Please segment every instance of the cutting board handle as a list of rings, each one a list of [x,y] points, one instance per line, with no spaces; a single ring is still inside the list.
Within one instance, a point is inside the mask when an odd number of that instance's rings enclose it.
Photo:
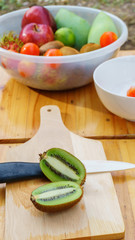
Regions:
[[[51,129],[55,128],[56,130],[56,125],[59,125],[66,130],[67,130],[67,129],[63,123],[61,116],[60,110],[57,106],[53,105],[47,105],[43,107],[40,110],[40,125],[39,132],[41,128],[43,131],[44,127],[46,130],[47,128]]]

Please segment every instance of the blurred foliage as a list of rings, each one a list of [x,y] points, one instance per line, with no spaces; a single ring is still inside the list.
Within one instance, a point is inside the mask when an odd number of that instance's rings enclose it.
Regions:
[[[97,1],[93,0],[84,0],[80,1],[76,0],[0,0],[0,9],[3,10],[7,9],[8,11],[10,5],[12,4],[15,10],[16,9],[24,6],[39,5],[37,4],[42,5],[68,5],[66,4],[73,5],[82,5],[86,6],[90,4],[92,7],[97,6],[100,8],[103,5],[107,6],[111,6],[112,7],[117,5],[118,6],[128,3],[132,3],[135,1],[129,0],[101,0]]]

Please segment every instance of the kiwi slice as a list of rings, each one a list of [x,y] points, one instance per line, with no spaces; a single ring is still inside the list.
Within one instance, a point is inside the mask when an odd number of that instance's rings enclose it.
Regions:
[[[39,210],[45,212],[55,212],[64,210],[69,208],[76,204],[78,202],[79,202],[83,195],[83,190],[81,186],[74,182],[70,181],[59,181],[61,182],[56,182],[47,184],[39,187],[33,191],[30,198],[35,207]]]
[[[40,167],[42,171],[47,178],[53,182],[64,181],[72,181],[77,183],[81,185],[85,182],[86,174],[86,170],[82,162],[74,156],[68,152],[62,149],[58,148],[52,148],[42,154],[40,154]]]

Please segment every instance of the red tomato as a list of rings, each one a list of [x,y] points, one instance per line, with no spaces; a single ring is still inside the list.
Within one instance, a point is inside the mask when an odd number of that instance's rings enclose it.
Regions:
[[[17,68],[18,62],[17,60],[9,58],[3,57],[1,57],[1,63],[4,68],[15,70]],[[7,50],[12,52],[19,53],[17,51],[11,49]]]
[[[48,49],[44,55],[45,56],[63,56],[62,52],[58,49]]]
[[[130,88],[127,92],[127,96],[131,97],[135,97],[135,87],[130,87]]]
[[[25,77],[29,77],[33,75],[35,71],[36,67],[35,63],[31,62],[28,62],[24,60],[23,60],[19,62],[18,67],[18,71],[21,76],[25,78]]]
[[[24,44],[20,51],[21,54],[34,55],[39,56],[40,52],[39,47],[34,43],[27,43],[25,44]]]
[[[118,39],[117,35],[113,32],[105,32],[101,35],[100,39],[100,43],[101,47],[105,47],[105,46],[109,45]]]
[[[44,56],[48,56],[46,57],[53,56],[63,56],[62,52],[58,49],[49,49],[45,52]],[[60,65],[61,64],[57,64],[53,63],[55,64],[48,64],[50,67],[55,69],[59,67]]]

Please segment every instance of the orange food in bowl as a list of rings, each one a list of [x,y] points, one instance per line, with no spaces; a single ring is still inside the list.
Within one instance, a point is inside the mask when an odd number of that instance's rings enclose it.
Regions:
[[[130,87],[128,91],[127,92],[127,96],[131,97],[135,97],[135,87]]]

